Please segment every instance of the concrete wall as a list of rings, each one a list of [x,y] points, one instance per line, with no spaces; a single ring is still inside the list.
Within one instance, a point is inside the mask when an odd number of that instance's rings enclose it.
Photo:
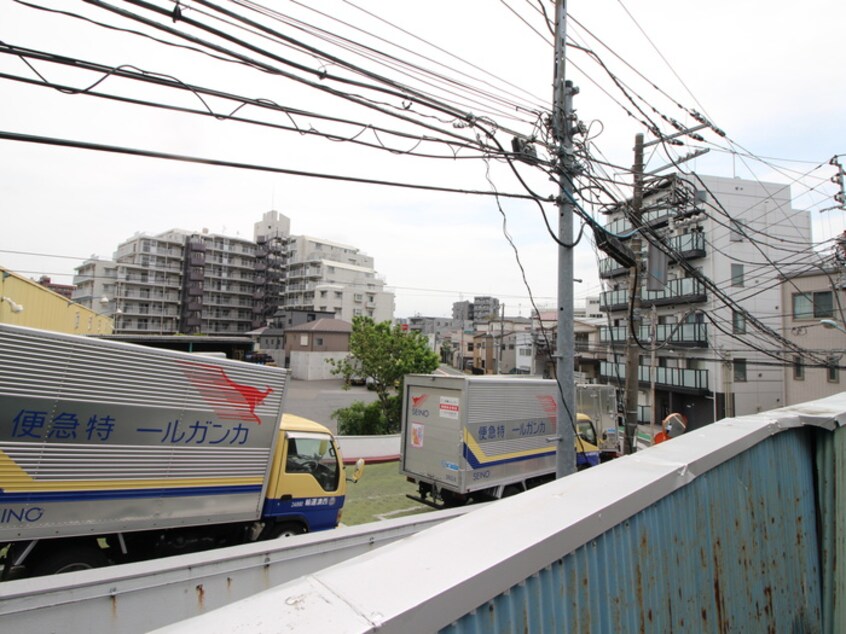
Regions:
[[[340,360],[348,357],[348,352],[310,352],[292,351],[290,355],[290,368],[292,372],[292,378],[302,380],[323,380],[334,379],[338,377],[331,374],[332,366],[325,361],[328,359]]]

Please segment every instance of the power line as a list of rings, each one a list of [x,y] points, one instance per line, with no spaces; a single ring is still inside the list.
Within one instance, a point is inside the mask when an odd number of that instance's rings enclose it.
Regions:
[[[14,141],[79,149],[184,162],[297,176],[362,184],[376,185],[430,191],[488,196],[498,196],[517,199],[536,200],[533,196],[522,194],[496,193],[480,190],[470,190],[355,177],[274,167],[263,165],[221,160],[110,145],[90,143],[81,141],[16,133],[0,130],[0,140]]]

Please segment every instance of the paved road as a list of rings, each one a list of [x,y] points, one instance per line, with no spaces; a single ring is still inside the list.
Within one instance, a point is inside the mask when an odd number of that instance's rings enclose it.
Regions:
[[[292,379],[288,387],[288,393],[286,399],[285,411],[316,421],[328,427],[333,433],[337,432],[337,422],[331,418],[331,413],[340,408],[349,406],[355,401],[363,401],[368,403],[376,400],[376,394],[362,386],[352,386],[347,390],[343,390],[343,379],[334,379],[318,381],[307,381]],[[463,375],[458,370],[442,365],[435,373],[448,375],[452,374]]]
[[[363,386],[352,386],[347,390],[343,390],[343,380],[335,379],[319,381],[307,381],[291,379],[286,398],[285,411],[294,414],[316,421],[328,427],[333,433],[337,431],[337,422],[331,418],[331,413],[340,408],[349,406],[355,401],[371,402],[377,399],[374,392],[368,390]]]

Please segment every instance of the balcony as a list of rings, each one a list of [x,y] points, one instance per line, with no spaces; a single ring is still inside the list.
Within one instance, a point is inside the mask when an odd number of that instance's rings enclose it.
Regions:
[[[626,274],[629,272],[629,268],[621,264],[614,259],[615,258],[604,258],[599,261],[599,276],[604,279],[618,276]]]
[[[679,347],[695,347],[704,348],[708,347],[708,331],[707,324],[701,323],[687,323],[683,324],[657,324],[655,335],[655,343],[669,343]],[[600,343],[607,345],[625,345],[629,334],[628,326],[606,327],[602,326],[600,330]],[[638,339],[643,343],[652,344],[652,327],[649,323],[638,327]]]
[[[709,392],[708,384],[708,370],[678,368],[656,367],[655,386],[661,389],[668,389],[681,392],[705,394]],[[603,378],[614,380],[625,380],[625,364],[602,361],[600,365],[600,373]],[[651,385],[650,366],[639,366],[638,375],[638,382],[642,385]]]
[[[607,291],[600,293],[600,307],[602,311],[608,312],[624,310],[628,306],[629,300],[629,293],[627,289],[621,289],[619,290]]]
[[[700,232],[696,232],[677,236],[669,240],[670,247],[686,259],[694,259],[706,256],[706,243],[704,233]]]
[[[641,291],[641,299],[642,305],[663,305],[681,302],[690,303],[706,301],[707,297],[703,283],[699,279],[693,278],[683,278],[681,279],[671,280],[663,291],[649,291],[644,288]]]
[[[700,280],[693,278],[684,278],[669,281],[664,290],[658,291],[650,291],[641,287],[641,305],[646,306],[657,305],[665,305],[677,303],[692,303],[703,302],[707,300],[707,295],[704,285]],[[629,302],[629,293],[627,288],[613,291],[607,291],[600,294],[600,309],[607,312],[626,310]]]
[[[655,228],[665,225],[674,214],[674,210],[670,208],[663,208],[651,211],[642,214],[642,222],[646,225]],[[634,227],[628,218],[622,217],[605,224],[604,229],[619,239],[627,239],[634,230]]]

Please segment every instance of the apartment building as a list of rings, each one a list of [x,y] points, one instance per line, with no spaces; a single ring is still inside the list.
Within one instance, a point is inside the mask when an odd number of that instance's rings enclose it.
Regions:
[[[813,267],[787,277],[781,286],[784,311],[784,336],[809,354],[794,353],[789,364],[784,368],[785,392],[785,405],[792,405],[833,395],[842,392],[846,383],[843,376],[843,369],[846,364],[846,287],[846,276],[842,264],[833,261],[827,266]]]
[[[392,320],[394,311],[394,293],[385,290],[385,281],[375,273],[373,258],[351,246],[307,236],[292,236],[288,244],[286,284],[281,304],[285,310],[312,310],[324,312],[334,312],[336,318],[351,322],[355,316],[368,316],[378,322]]]
[[[137,234],[119,245],[112,260],[89,259],[76,269],[74,300],[100,313],[113,315],[117,334],[177,334],[237,335],[271,325],[281,315],[297,310],[326,312],[350,322],[355,315],[367,315],[379,321],[393,319],[394,295],[384,290],[385,281],[376,276],[372,258],[360,253],[356,248],[307,237],[289,235],[290,219],[272,210],[254,225],[254,240],[210,233],[206,230],[195,232],[173,229],[157,235]]]
[[[795,266],[796,252],[811,248],[811,229],[809,212],[792,209],[789,186],[741,179],[688,175],[675,175],[654,180],[645,191],[642,222],[673,248],[674,258],[649,257],[648,240],[642,240],[641,257],[649,262],[638,291],[639,309],[632,314],[630,303],[630,270],[611,256],[600,261],[600,275],[608,290],[601,294],[600,303],[611,322],[600,329],[600,342],[607,347],[606,360],[599,365],[603,382],[624,383],[627,354],[637,354],[640,422],[660,421],[672,411],[685,414],[692,429],[727,416],[749,414],[784,406],[784,370],[764,351],[776,345],[772,337],[760,333],[759,325],[780,334],[784,304],[777,276]],[[625,204],[612,209],[605,229],[628,245],[636,234]],[[626,346],[631,317],[639,346]]]
[[[487,296],[476,296],[473,301],[473,320],[476,322],[486,322],[499,316],[500,309],[500,302],[498,298]]]

